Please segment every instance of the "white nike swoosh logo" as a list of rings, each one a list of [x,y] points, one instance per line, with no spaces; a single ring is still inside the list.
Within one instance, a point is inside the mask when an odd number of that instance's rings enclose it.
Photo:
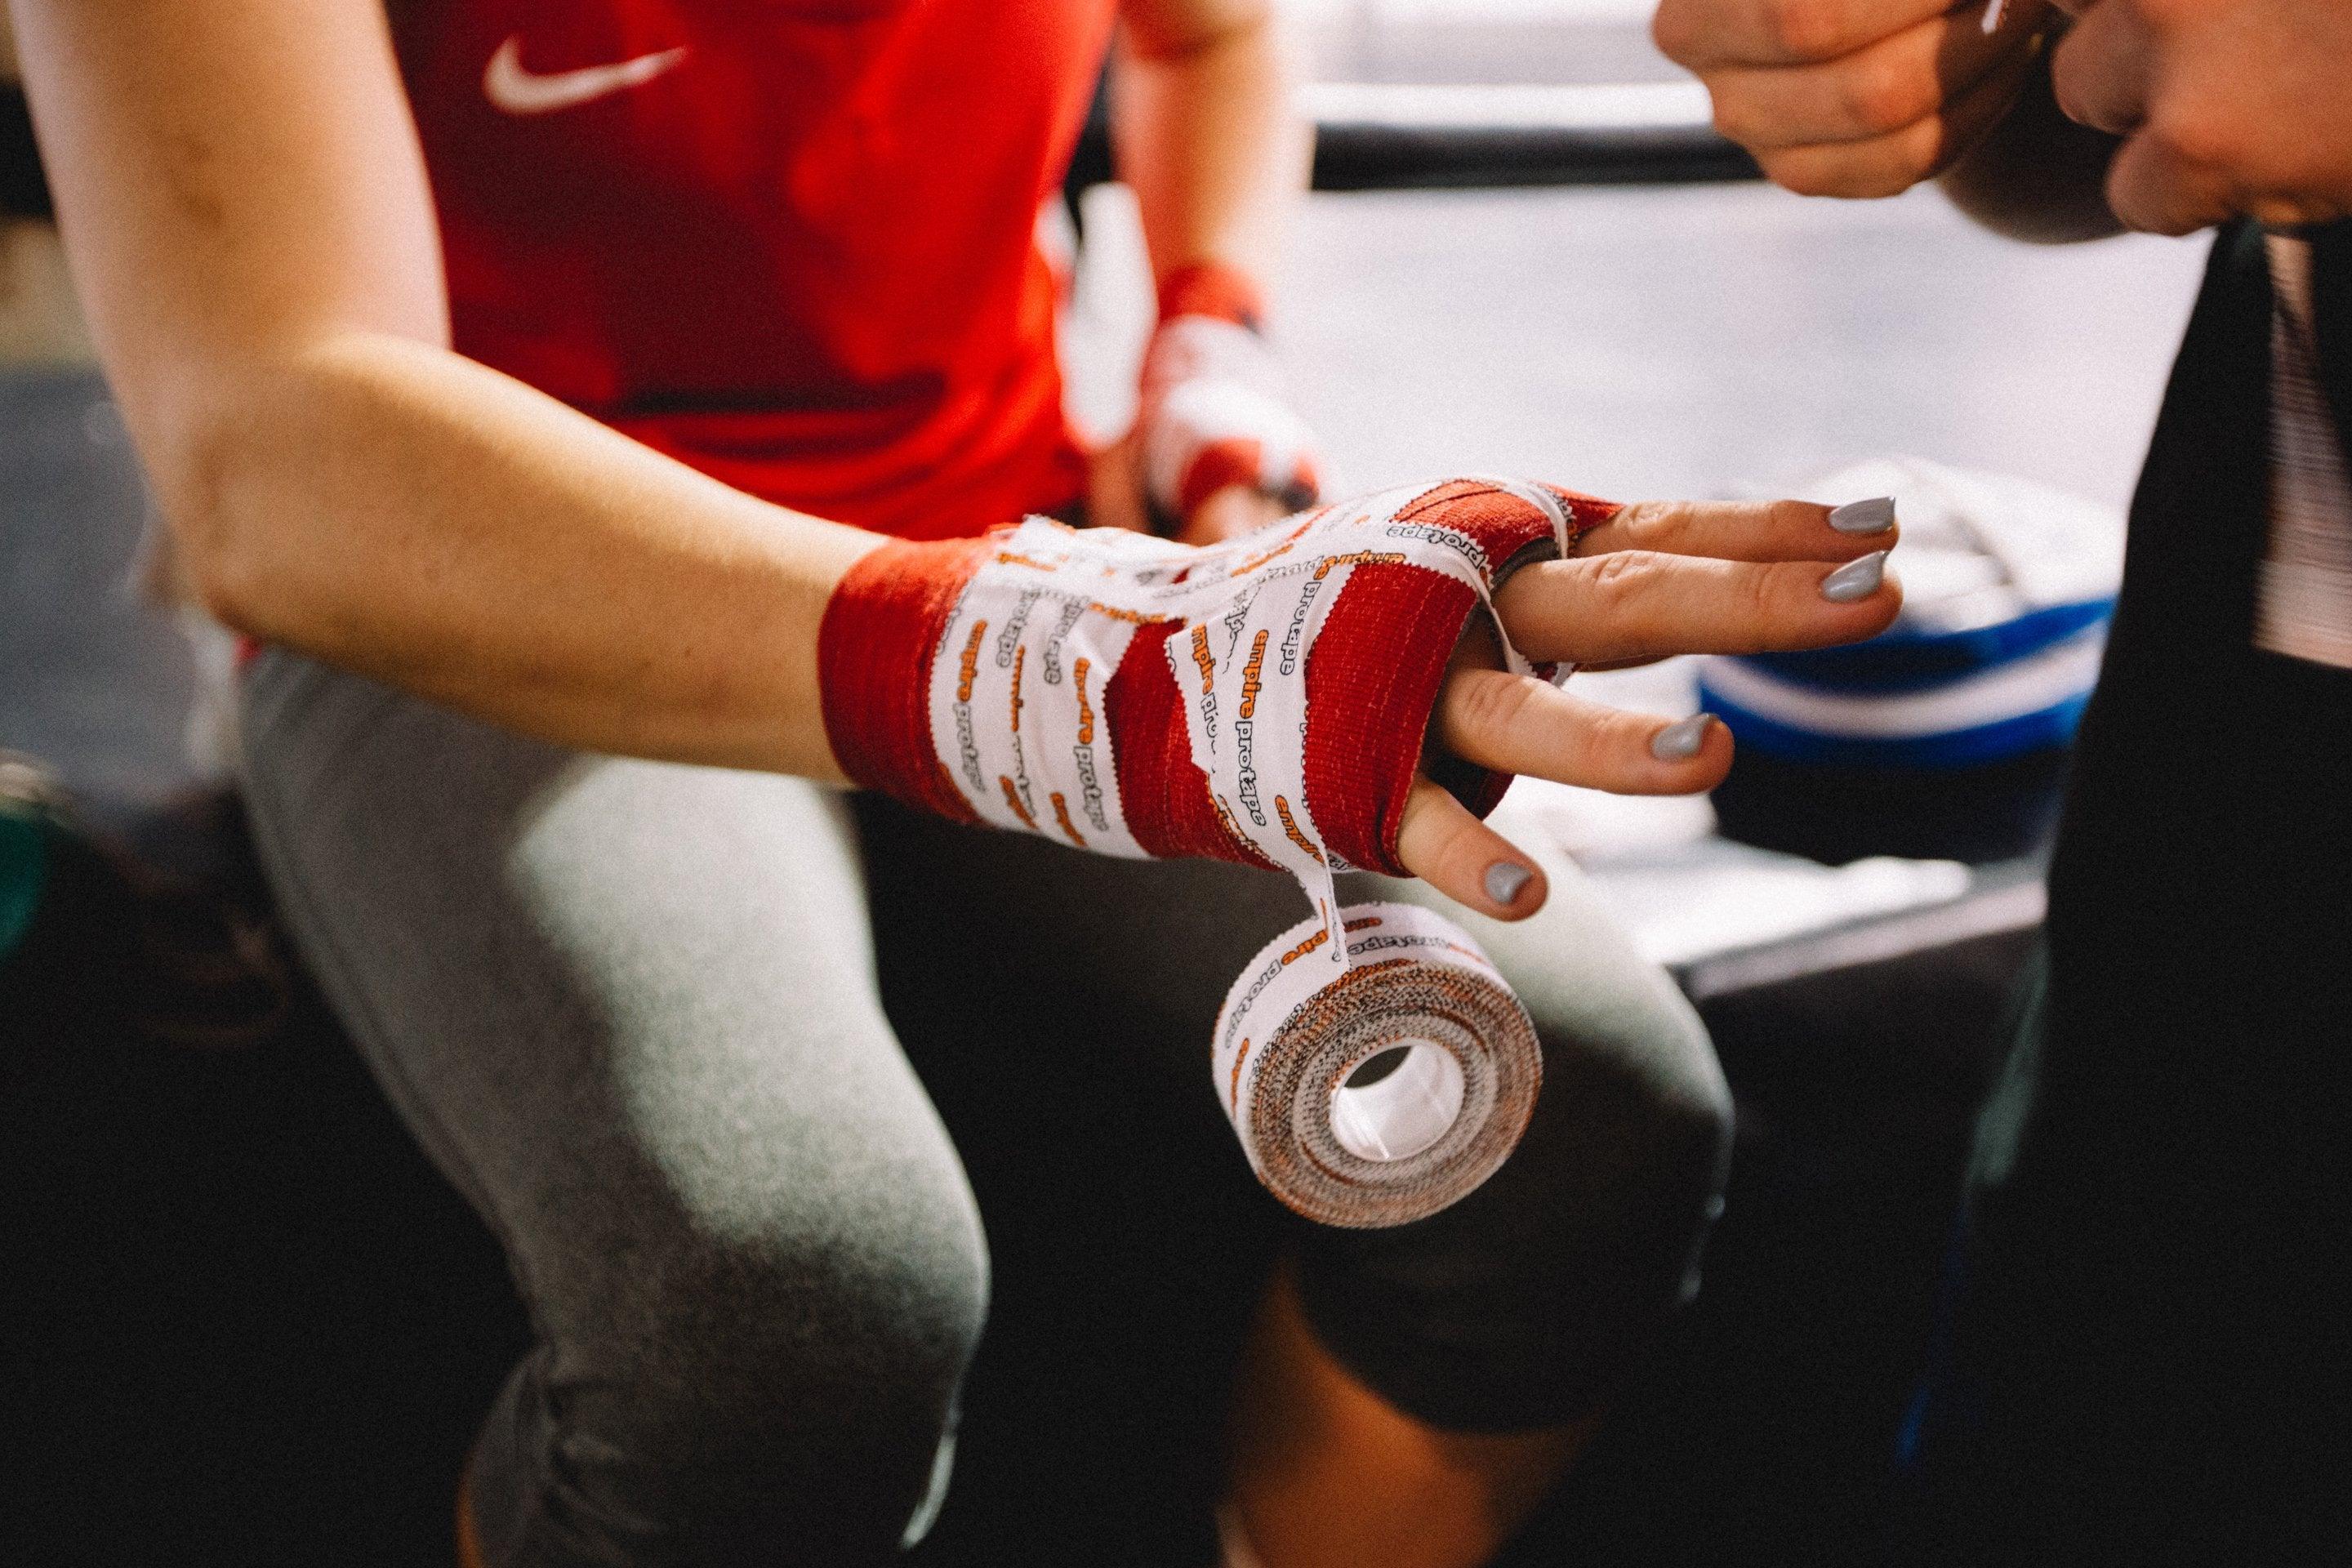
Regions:
[[[490,58],[483,77],[483,91],[492,105],[509,114],[521,116],[543,114],[574,107],[645,84],[678,65],[688,51],[678,47],[615,63],[547,74],[528,72],[520,64],[520,37],[509,37]]]

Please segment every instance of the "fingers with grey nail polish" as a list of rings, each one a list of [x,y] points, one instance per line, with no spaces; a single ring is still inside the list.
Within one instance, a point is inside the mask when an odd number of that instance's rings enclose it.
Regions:
[[[1891,501],[1864,501],[1834,510],[1820,504],[1792,500],[1727,502],[1634,501],[1580,537],[1572,554],[1582,558],[1633,551],[1761,563],[1841,560],[1874,535],[1891,536],[1895,522]],[[1872,508],[1883,508],[1883,517],[1872,520]]]
[[[1836,604],[1854,603],[1869,597],[1878,592],[1884,582],[1888,552],[1881,551],[1860,558],[1832,571],[1822,579],[1820,590],[1822,598]]]
[[[1515,647],[1530,659],[1596,664],[1696,652],[1738,654],[1809,648],[1860,640],[1883,630],[1899,610],[1900,595],[1880,551],[1840,567],[1823,561],[1755,563],[1637,551],[1534,564],[1517,571],[1496,595],[1496,607]],[[1817,508],[1811,524],[1817,537],[1835,537],[1823,529]]]
[[[1857,535],[1882,532],[1893,527],[1895,521],[1895,500],[1890,497],[1880,497],[1847,503],[1832,510],[1827,520],[1831,528],[1839,532]]]
[[[1652,739],[1650,748],[1652,755],[1660,761],[1672,762],[1685,761],[1698,754],[1704,745],[1708,728],[1714,720],[1712,714],[1701,712],[1671,724],[1658,731]]]
[[[1694,793],[1712,787],[1730,765],[1731,742],[1704,717],[1666,725],[1654,715],[1626,711],[1537,679],[1494,670],[1457,671],[1441,696],[1433,739],[1444,751],[1483,767],[1580,786],[1630,794]]]
[[[1398,843],[1398,858],[1408,870],[1455,901],[1497,919],[1520,920],[1542,908],[1549,892],[1542,868],[1448,793],[1424,777],[1416,778],[1410,791]]]
[[[1488,868],[1483,880],[1485,890],[1496,903],[1507,908],[1513,905],[1534,877],[1532,868],[1512,861],[1496,861]]]

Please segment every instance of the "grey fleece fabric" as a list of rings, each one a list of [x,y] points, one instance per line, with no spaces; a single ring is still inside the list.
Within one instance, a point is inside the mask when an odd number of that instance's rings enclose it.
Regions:
[[[1130,1095],[1176,1097],[1220,1176],[1242,1156],[1215,1111],[1206,1043],[1222,994],[1252,951],[1307,911],[1288,880],[1228,865],[1109,861],[1034,839],[959,827],[782,777],[578,754],[528,740],[275,649],[245,678],[246,784],[257,837],[290,926],[390,1099],[500,1238],[538,1333],[481,1430],[469,1479],[483,1546],[493,1568],[887,1561],[945,1484],[958,1389],[987,1316],[990,1258],[965,1168],[882,1005],[877,939],[909,1046],[991,1057],[1051,1109],[1059,1052],[1085,1051]],[[1537,920],[1512,927],[1455,911],[1520,990],[1545,1039],[1548,1080],[1526,1143],[1487,1187],[1441,1216],[1390,1232],[1339,1232],[1297,1222],[1285,1235],[1312,1320],[1333,1351],[1400,1406],[1443,1426],[1510,1430],[1588,1414],[1684,1297],[1722,1177],[1729,1117],[1724,1084],[1695,1016],[1591,907],[1570,867],[1552,864],[1553,901]],[[1043,1112],[987,1130],[992,1160],[1056,1134]],[[1349,897],[1430,897],[1414,887],[1366,879]],[[1229,1180],[1201,1180],[1202,1204],[1234,1202]]]

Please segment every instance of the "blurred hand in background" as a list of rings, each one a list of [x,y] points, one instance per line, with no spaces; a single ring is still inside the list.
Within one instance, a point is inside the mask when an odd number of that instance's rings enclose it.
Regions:
[[[2352,5],[2343,0],[2058,0],[2077,20],[2054,53],[2052,73],[2059,103],[2073,119],[2125,139],[2106,174],[2107,203],[2127,226],[2158,233],[2182,234],[2243,214],[2277,227],[2308,225],[2352,216]]]
[[[1990,32],[1983,0],[1952,5],[1949,0],[1662,0],[1652,29],[1659,48],[1708,86],[1717,130],[1752,153],[1771,180],[1799,194],[1855,197],[1888,196],[1945,172],[2006,116],[2033,75],[2051,28],[2062,20],[2046,0],[2008,0]]]

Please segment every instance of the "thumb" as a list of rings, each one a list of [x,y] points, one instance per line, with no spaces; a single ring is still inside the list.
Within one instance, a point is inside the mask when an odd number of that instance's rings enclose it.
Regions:
[[[1425,777],[1417,777],[1411,788],[1400,833],[1397,856],[1407,869],[1457,902],[1494,918],[1508,921],[1524,919],[1540,909],[1548,897],[1548,881],[1537,862],[1478,818],[1450,794]]]

